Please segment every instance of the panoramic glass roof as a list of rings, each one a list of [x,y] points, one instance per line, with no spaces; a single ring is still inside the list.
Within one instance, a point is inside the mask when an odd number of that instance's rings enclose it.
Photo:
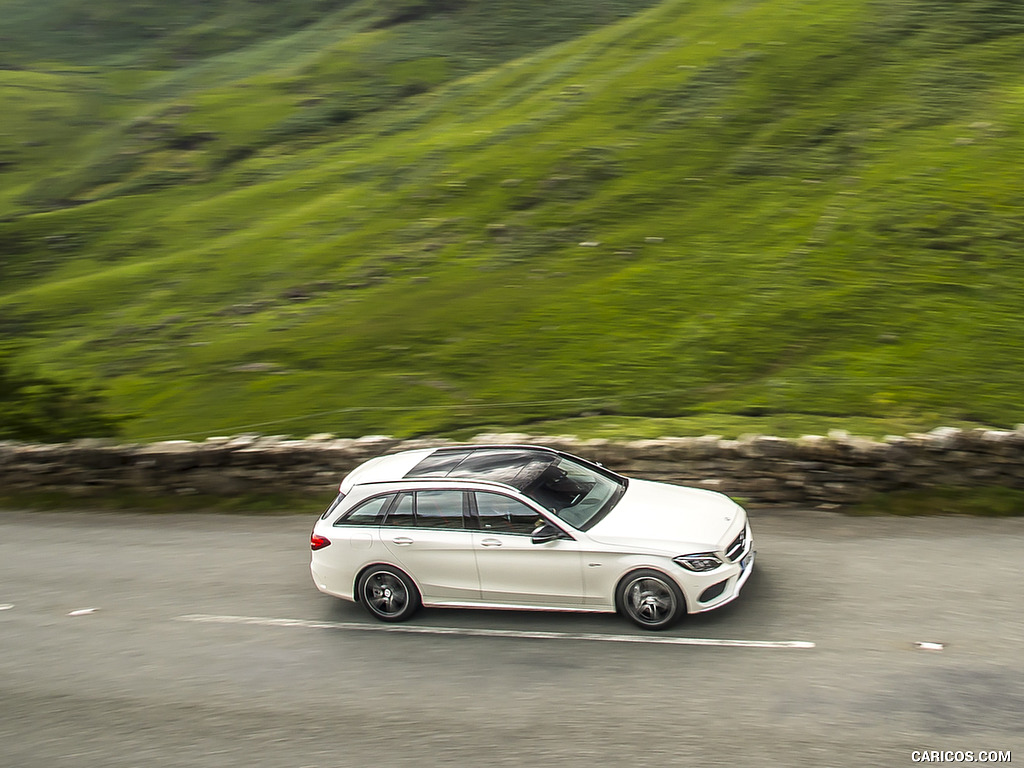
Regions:
[[[548,452],[516,448],[490,449],[485,448],[475,449],[439,450],[429,455],[407,473],[406,477],[460,477],[494,481],[514,487],[521,491],[531,484],[543,471],[554,463],[558,457]]]

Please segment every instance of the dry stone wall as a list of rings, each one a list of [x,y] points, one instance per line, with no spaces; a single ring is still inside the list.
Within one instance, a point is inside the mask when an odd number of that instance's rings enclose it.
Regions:
[[[839,432],[793,439],[758,435],[727,441],[716,436],[668,438],[627,442],[534,437],[518,434],[482,435],[473,443],[524,443],[546,445],[575,453],[631,476],[707,488],[723,492],[752,505],[839,505],[855,503],[877,492],[941,485],[1024,487],[1024,427],[1012,431],[937,429],[929,433],[891,436],[879,442]],[[300,440],[248,435],[209,438],[202,442],[173,441],[148,444],[119,444],[95,439],[49,445],[0,442],[0,493],[51,491],[88,495],[124,490],[171,494],[234,494],[244,492],[308,492],[329,499],[344,474],[371,457],[402,450],[452,444],[443,440],[402,441],[378,436],[338,440],[324,434]]]

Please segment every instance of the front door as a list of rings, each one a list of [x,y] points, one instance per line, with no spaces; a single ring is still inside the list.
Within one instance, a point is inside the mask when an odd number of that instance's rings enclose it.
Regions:
[[[579,543],[573,540],[559,539],[541,544],[533,544],[531,534],[544,519],[538,512],[520,501],[500,493],[479,491],[474,493],[476,516],[478,530],[472,535],[484,602],[539,607],[579,608],[583,605],[582,559]]]

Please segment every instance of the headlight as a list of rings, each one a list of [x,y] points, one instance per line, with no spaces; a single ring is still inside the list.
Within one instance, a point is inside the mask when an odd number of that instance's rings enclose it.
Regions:
[[[705,572],[714,570],[724,563],[713,553],[699,553],[675,557],[673,561],[679,565],[691,571],[698,572]]]

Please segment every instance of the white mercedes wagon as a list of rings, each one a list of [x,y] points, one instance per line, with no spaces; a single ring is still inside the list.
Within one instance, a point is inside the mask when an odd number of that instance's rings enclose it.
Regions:
[[[409,619],[420,606],[602,612],[621,612],[643,629],[660,630],[669,627],[683,615],[711,610],[734,600],[751,573],[755,553],[746,511],[728,497],[709,491],[623,477],[595,463],[545,447],[477,445],[406,451],[373,459],[353,470],[342,482],[339,495],[314,526],[311,537],[313,581],[322,592],[361,604],[379,620],[394,622]]]

